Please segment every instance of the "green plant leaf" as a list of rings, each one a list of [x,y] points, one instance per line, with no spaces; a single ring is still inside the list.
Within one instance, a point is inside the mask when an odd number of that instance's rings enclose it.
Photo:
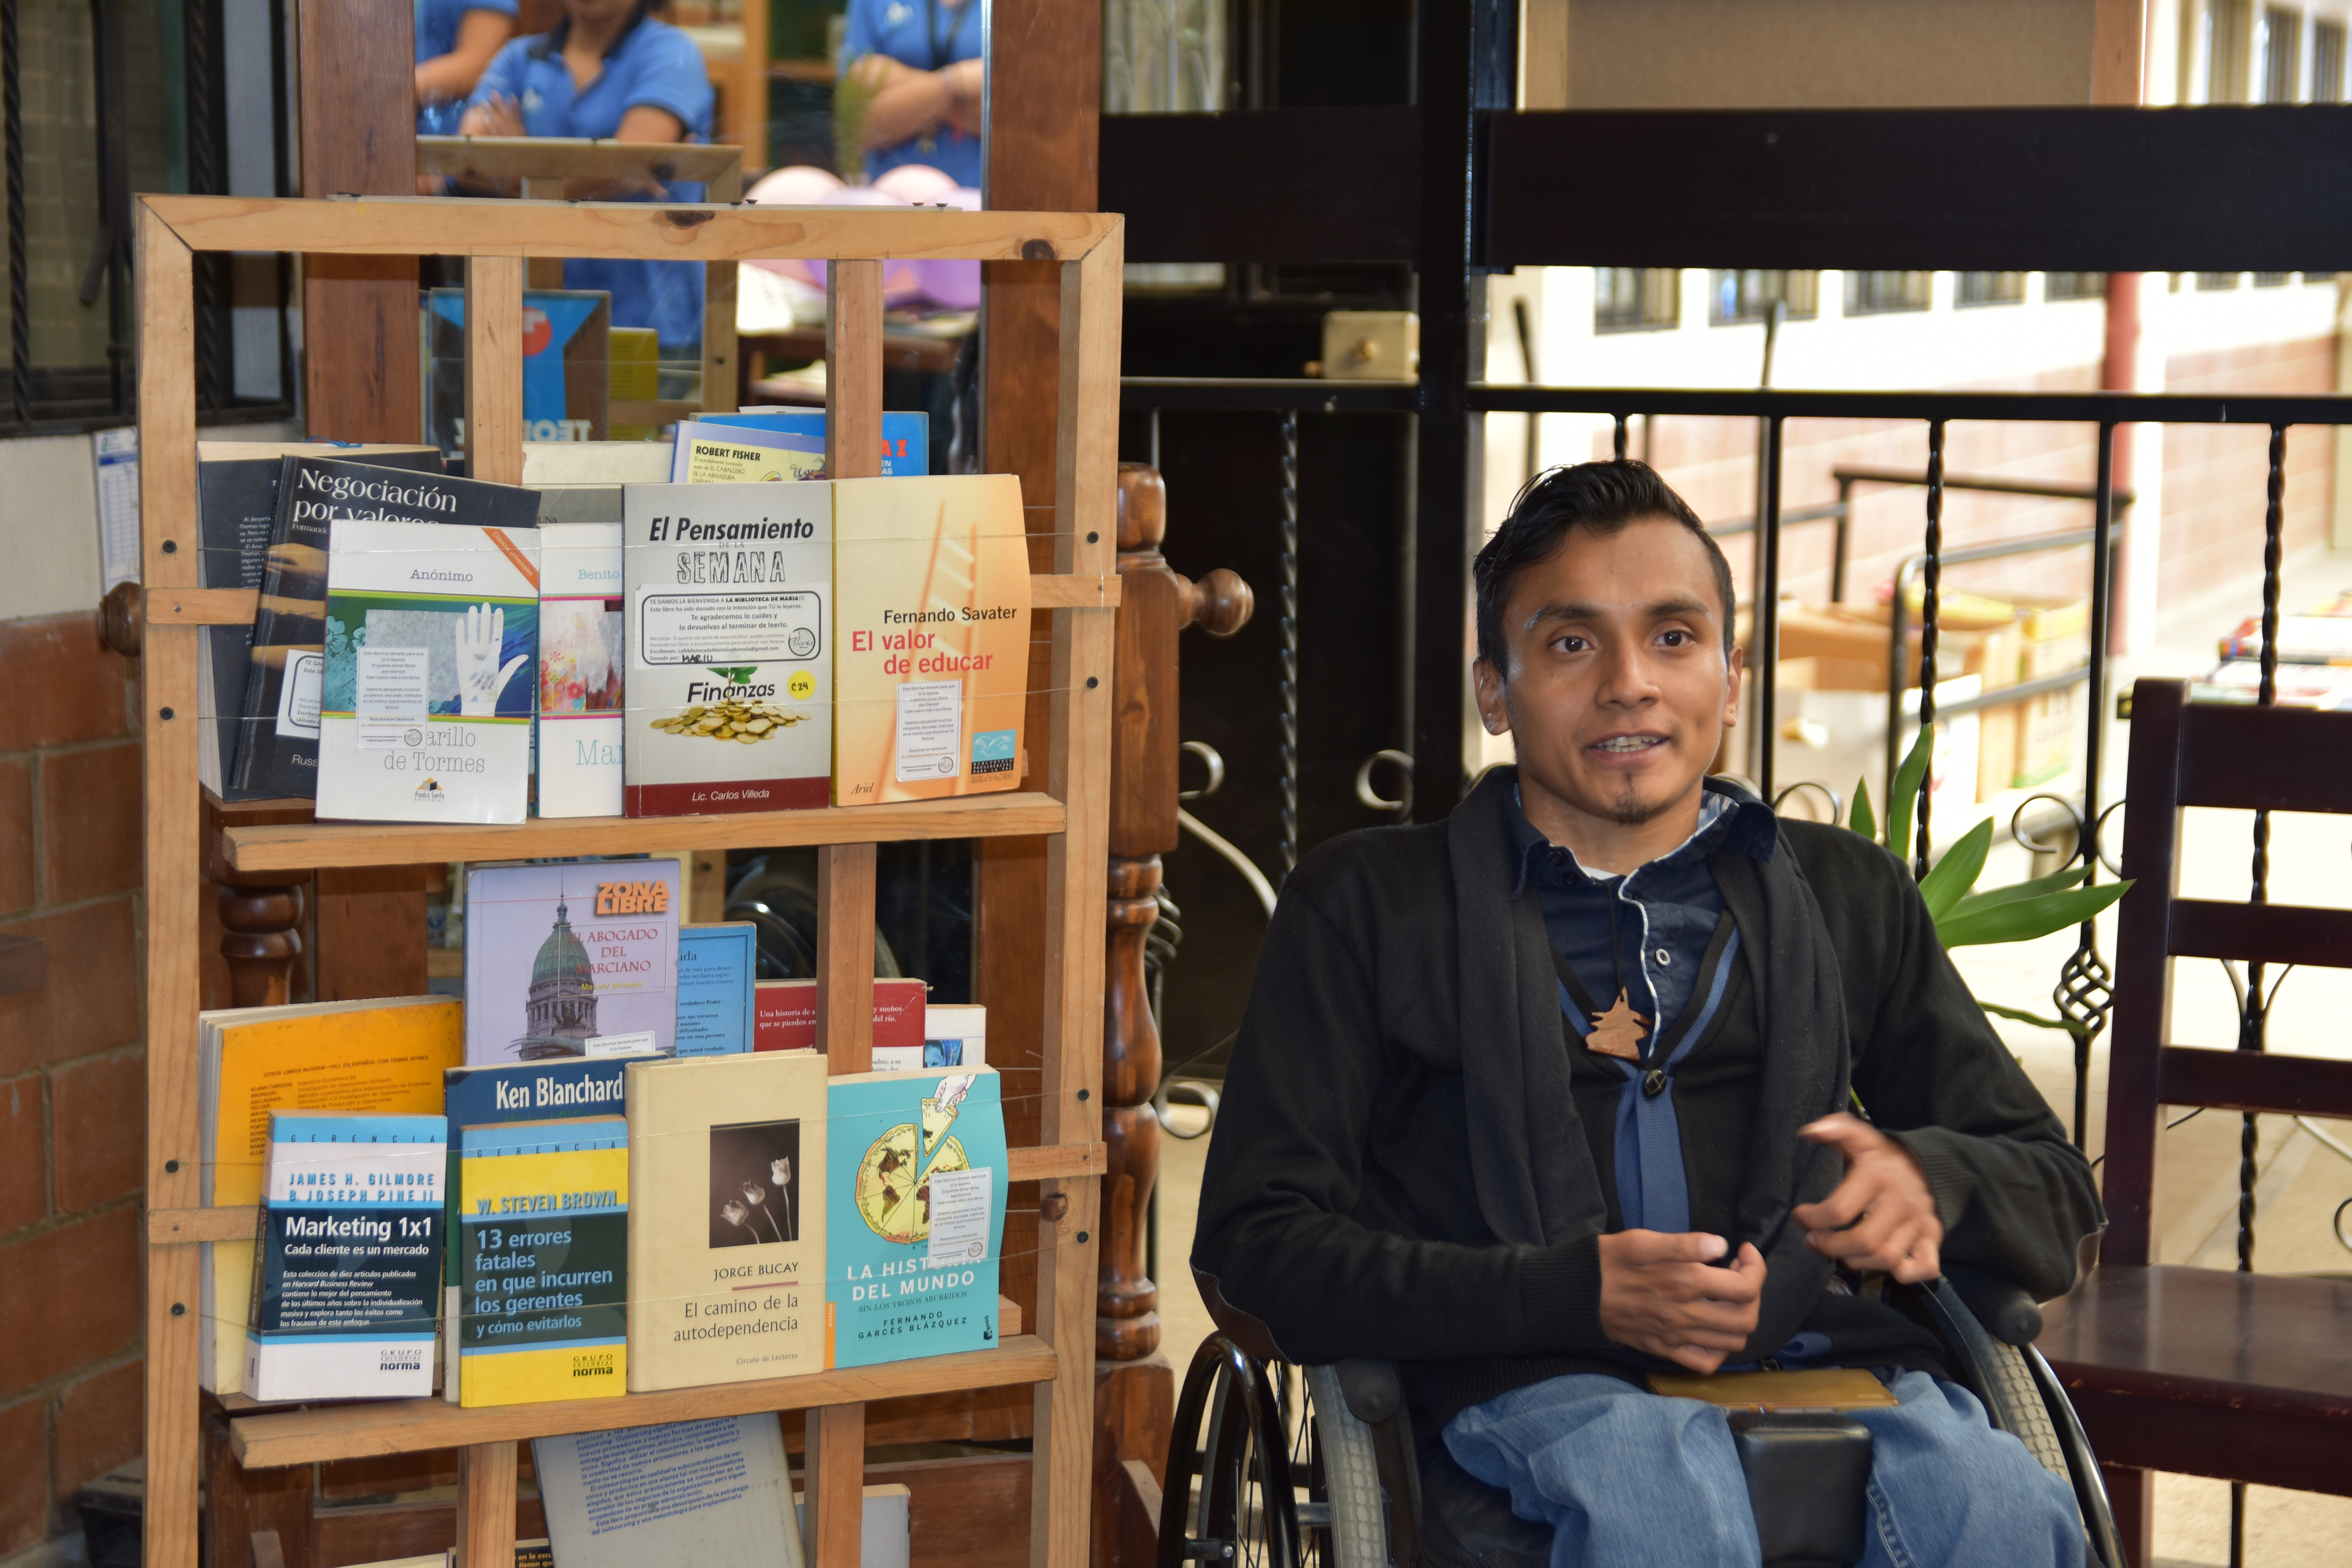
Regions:
[[[2063,1019],[2047,1017],[2023,1010],[1979,999],[1979,1005],[1982,1010],[2002,1016],[2050,1029],[2074,1034],[2082,1032],[2076,1026]]]
[[[1937,923],[1937,934],[1947,948],[2032,940],[2095,917],[2119,900],[2134,885],[2130,880],[2088,888],[2080,888],[2013,901],[1964,914],[1951,913]]]
[[[1850,829],[1874,842],[1878,829],[1865,780],[1857,780],[1847,824]]]
[[[1917,797],[1929,765],[1933,745],[1933,726],[1923,727],[1895,776],[1887,806],[1887,847],[1908,865],[1912,857],[1912,827]]]
[[[1932,918],[1939,920],[1969,892],[1983,868],[1991,842],[1992,822],[1989,819],[1980,822],[1950,848],[1919,882],[1919,889]]]
[[[1978,910],[2078,886],[2086,876],[2087,867],[2074,866],[2043,877],[2004,887],[1970,892],[1945,912],[1955,915],[1972,913]]]

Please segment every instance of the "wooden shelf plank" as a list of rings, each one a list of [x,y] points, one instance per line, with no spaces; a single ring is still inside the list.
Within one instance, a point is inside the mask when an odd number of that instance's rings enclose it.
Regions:
[[[254,619],[258,591],[247,589],[157,588],[143,594],[142,614],[149,623],[159,625],[247,625]],[[1079,574],[1062,575],[1040,574],[1031,576],[1033,609],[1115,607],[1120,603],[1120,581],[1117,576]],[[694,405],[681,403],[674,412],[691,412]]]
[[[615,258],[702,262],[765,258],[1074,259],[1089,254],[1122,222],[1116,215],[961,211],[940,208],[741,206],[719,204],[655,204],[514,200],[472,201],[406,196],[345,196],[324,201],[271,197],[144,195],[135,200],[158,216],[180,242],[196,251],[278,250],[345,255],[488,255]]]
[[[254,1205],[153,1210],[148,1214],[148,1237],[152,1245],[254,1240],[257,1233],[259,1210]],[[1067,1180],[1103,1175],[1107,1169],[1107,1147],[1099,1142],[1015,1147],[1007,1151],[1007,1184],[1043,1180]]]
[[[338,822],[225,828],[222,837],[224,858],[236,871],[307,870],[320,867],[404,866],[432,862],[557,858],[953,838],[1059,835],[1065,828],[1063,804],[1041,792],[1009,792],[959,799],[762,813],[633,818],[535,818],[520,825],[394,825]]]
[[[467,1409],[436,1398],[335,1405],[244,1416],[231,1421],[232,1447],[238,1462],[248,1468],[281,1467],[769,1411],[812,1408],[914,1395],[1050,1381],[1056,1372],[1054,1351],[1034,1336],[1010,1338],[996,1349],[856,1368],[618,1397]]]

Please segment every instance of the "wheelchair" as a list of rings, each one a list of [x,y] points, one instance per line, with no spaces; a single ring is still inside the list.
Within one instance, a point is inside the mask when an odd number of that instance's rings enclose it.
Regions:
[[[1194,1355],[1178,1401],[1160,1520],[1159,1568],[1549,1568],[1552,1528],[1517,1518],[1506,1492],[1482,1484],[1454,1463],[1434,1433],[1415,1438],[1394,1364],[1363,1359],[1296,1369],[1244,1347],[1255,1335],[1219,1316],[1219,1330]],[[1885,1285],[1884,1300],[1936,1334],[1950,1377],[1979,1398],[1994,1427],[2015,1435],[2044,1467],[2071,1485],[2084,1523],[2087,1560],[2102,1568],[2126,1568],[2096,1461],[2059,1381],[2032,1343],[2042,1329],[2041,1310],[2019,1287],[1957,1267],[1927,1286]],[[1730,1417],[1758,1520],[1765,1568],[1848,1568],[1863,1556],[1869,1430],[1842,1415],[1739,1412]]]

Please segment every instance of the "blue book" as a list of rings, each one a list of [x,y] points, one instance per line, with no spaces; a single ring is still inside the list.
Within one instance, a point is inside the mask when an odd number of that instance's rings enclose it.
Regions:
[[[253,1316],[248,1329],[244,1392],[263,1402],[428,1395],[432,1389],[437,1285],[443,1263],[446,1118],[438,1115],[271,1111],[263,1231],[256,1254]]]
[[[999,1342],[998,1284],[1005,1204],[1006,1152],[1000,1081],[993,1070],[977,1069],[860,1074],[833,1078],[828,1084],[825,1342],[827,1366],[849,1367],[994,1347]]]
[[[928,415],[921,412],[884,412],[882,418],[884,447],[881,477],[923,476],[930,473],[928,443]],[[813,437],[821,452],[825,433],[825,413],[820,409],[764,406],[732,412],[698,415],[698,423],[778,431]]]
[[[753,1049],[755,1025],[756,931],[749,921],[680,926],[678,932],[677,1001],[675,1054],[680,1058],[748,1053]]]
[[[562,1058],[520,1062],[489,1063],[448,1068],[445,1073],[445,1105],[447,1125],[453,1129],[625,1113],[625,1070],[628,1058]],[[458,1248],[447,1249],[443,1277],[442,1351],[444,1396],[454,1404],[459,1397],[458,1355],[462,1317]],[[445,1237],[459,1234],[460,1135],[450,1138],[446,1155]]]

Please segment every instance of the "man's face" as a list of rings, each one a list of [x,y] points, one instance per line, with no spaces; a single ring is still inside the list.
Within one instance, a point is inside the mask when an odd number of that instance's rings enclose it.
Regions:
[[[1519,572],[1501,615],[1508,672],[1481,658],[1475,667],[1478,704],[1489,732],[1513,733],[1523,787],[1533,784],[1577,816],[1622,826],[1641,824],[1692,796],[1737,713],[1740,653],[1726,658],[1722,605],[1705,545],[1678,521],[1661,517],[1637,521],[1608,537],[1572,528],[1549,557]]]

